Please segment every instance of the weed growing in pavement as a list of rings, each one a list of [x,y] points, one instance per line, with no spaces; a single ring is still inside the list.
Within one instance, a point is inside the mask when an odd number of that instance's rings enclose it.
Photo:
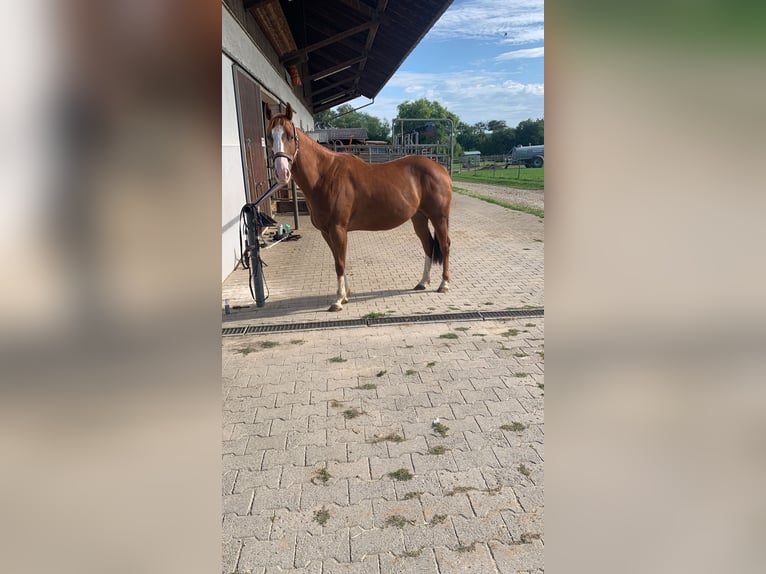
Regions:
[[[436,362],[432,361],[427,363],[427,367],[432,367],[436,365]]]
[[[473,552],[475,549],[475,542],[474,542],[467,546],[463,545],[459,546],[456,549],[457,552]]]
[[[370,319],[381,318],[386,316],[386,313],[376,312],[371,312],[367,314],[362,316],[363,319]]]
[[[528,376],[528,373],[524,372],[516,372],[518,373],[514,373],[513,376],[519,378],[523,378]]]
[[[317,480],[325,484],[328,482],[331,477],[330,473],[328,471],[326,466],[315,471],[315,475],[312,477],[311,482],[315,485]]]
[[[532,533],[526,532],[521,535],[521,542],[526,543],[531,543],[533,539],[534,540],[537,539],[541,539],[542,534],[538,533]]]
[[[263,348],[271,348],[275,347],[279,345],[279,343],[274,341],[270,341],[266,340],[268,341],[262,341],[259,345]]]
[[[544,389],[544,383],[537,383],[538,388],[543,389]]]
[[[525,424],[518,422],[514,422],[511,424],[504,424],[499,427],[501,430],[508,431],[520,432],[528,428]]]
[[[336,363],[340,363],[348,361],[345,359],[340,356],[336,356],[329,359],[329,362]]]
[[[430,447],[427,452],[432,455],[441,455],[445,453],[448,449],[445,447],[440,445],[438,446]]]
[[[315,511],[313,519],[322,526],[326,526],[325,525],[331,516],[329,512],[324,505],[322,509]]]
[[[376,436],[369,442],[372,444],[377,444],[383,442],[390,442],[399,443],[405,440],[402,436],[396,433],[389,433],[388,435],[380,437]]]
[[[408,469],[402,468],[395,471],[386,474],[391,478],[400,481],[407,481],[412,479],[414,475],[410,473]]]
[[[290,341],[290,344],[295,345],[297,345],[305,343],[305,340],[299,339],[294,339]]]
[[[530,328],[528,327],[533,327],[537,326],[533,323],[527,323],[523,326]]]
[[[342,407],[344,403],[334,399],[330,401],[330,406],[334,408],[338,408]]]
[[[365,383],[367,384],[360,385],[356,388],[358,388],[362,390],[372,390],[377,388],[377,385],[373,383]]]
[[[417,550],[413,551],[406,551],[402,554],[398,556],[403,557],[413,558],[418,557],[422,552],[423,548],[422,547]]]
[[[387,370],[382,370],[377,373],[376,372],[376,377],[381,377],[387,373]]]
[[[433,425],[432,426],[432,427],[435,433],[439,434],[440,436],[445,437],[449,429],[450,428],[445,425],[441,423],[437,423]]]
[[[528,356],[525,352],[521,352],[521,351],[513,354],[513,356],[519,358]]]
[[[359,411],[359,410],[355,408],[351,408],[342,412],[344,418],[349,419],[353,419],[364,414],[363,411]]]
[[[531,471],[523,464],[522,464],[518,467],[518,471],[523,475],[528,478],[530,477],[531,473]]]
[[[420,499],[420,498],[424,493],[421,491],[413,491],[405,494],[403,498],[405,500],[416,499],[414,498]]]
[[[245,356],[246,356],[251,353],[256,351],[256,349],[248,346],[243,348],[235,349],[234,352],[237,352]]]
[[[458,486],[451,489],[453,490],[444,494],[447,496],[452,496],[456,494],[465,493],[471,491],[477,491],[478,489],[474,487],[470,486],[467,487],[463,486]]]
[[[417,373],[417,371],[412,369],[407,369],[409,370],[405,371],[405,375],[412,375]]]
[[[429,524],[432,526],[445,522],[448,517],[447,515],[443,514],[437,514],[432,517],[432,518]]]
[[[439,335],[439,338],[448,339],[456,339],[458,338],[458,334],[451,332],[445,334]]]
[[[519,334],[519,330],[515,329],[510,329],[505,332],[500,334],[502,335],[500,336],[510,337],[515,336]]]
[[[394,526],[400,528],[404,528],[406,524],[414,525],[416,521],[407,519],[403,516],[399,515],[392,515],[386,518],[385,525],[388,526]]]

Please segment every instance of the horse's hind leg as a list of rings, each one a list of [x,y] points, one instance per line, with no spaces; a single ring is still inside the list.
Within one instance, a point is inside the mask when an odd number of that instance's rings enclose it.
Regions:
[[[442,281],[437,291],[442,293],[448,291],[450,278],[449,265],[450,241],[448,231],[448,217],[444,216],[435,222],[433,221],[436,238],[439,244],[443,260],[443,266]]]
[[[425,259],[423,275],[419,283],[414,288],[414,290],[425,290],[427,285],[430,284],[430,273],[432,261],[432,255],[434,242],[428,226],[428,220],[426,216],[418,211],[411,220],[415,231],[422,244],[425,255]]]

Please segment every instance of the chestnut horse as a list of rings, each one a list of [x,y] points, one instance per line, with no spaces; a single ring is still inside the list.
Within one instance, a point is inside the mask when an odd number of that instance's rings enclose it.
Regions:
[[[359,230],[375,231],[393,229],[410,219],[424,250],[425,260],[423,275],[415,290],[424,290],[430,282],[431,262],[442,263],[443,269],[439,293],[449,290],[449,249],[448,222],[452,191],[451,177],[446,169],[433,160],[420,156],[406,156],[386,163],[371,165],[353,155],[337,153],[325,148],[296,128],[292,121],[293,109],[287,104],[285,113],[273,115],[267,111],[268,124],[267,134],[273,153],[276,175],[279,183],[287,184],[293,176],[305,196],[312,224],[321,231],[334,256],[337,279],[337,298],[328,311],[340,311],[350,293],[345,272],[348,231]],[[435,237],[431,235],[428,224],[429,219],[434,227]]]

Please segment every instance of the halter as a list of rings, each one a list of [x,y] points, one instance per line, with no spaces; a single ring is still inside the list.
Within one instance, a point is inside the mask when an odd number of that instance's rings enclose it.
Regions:
[[[299,149],[299,142],[297,133],[294,123],[293,126],[293,134],[295,141],[295,145],[296,147],[294,155],[292,156],[283,152],[276,152],[272,155],[274,159],[281,157],[287,159],[290,164],[294,163],[294,162],[297,157]]]

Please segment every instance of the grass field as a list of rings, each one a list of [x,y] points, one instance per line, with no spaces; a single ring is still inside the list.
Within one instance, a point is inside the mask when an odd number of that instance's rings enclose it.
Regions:
[[[538,190],[544,189],[544,167],[540,168],[530,168],[511,166],[504,170],[502,166],[498,166],[497,169],[485,168],[478,171],[470,171],[462,170],[462,173],[458,173],[458,167],[453,168],[453,181],[459,181],[485,183],[521,189]]]

